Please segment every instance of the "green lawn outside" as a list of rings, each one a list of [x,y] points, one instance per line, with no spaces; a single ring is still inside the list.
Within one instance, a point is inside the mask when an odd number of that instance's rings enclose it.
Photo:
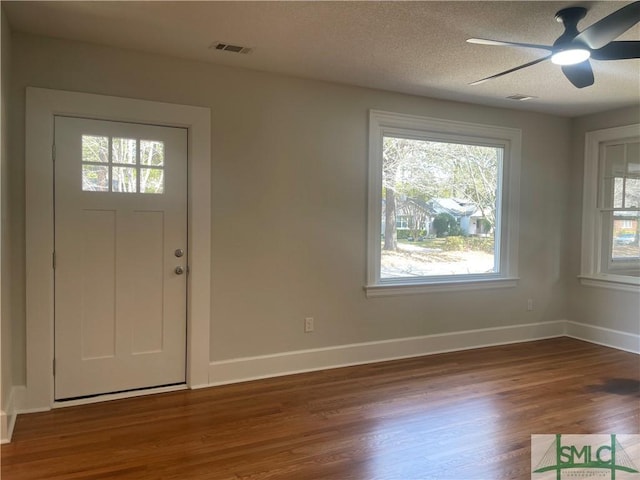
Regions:
[[[494,249],[494,241],[493,237],[475,237],[451,236],[453,237],[435,238],[427,238],[423,240],[411,242],[405,239],[397,241],[400,244],[411,245],[431,249],[436,249],[446,251],[482,251],[488,253],[493,253]]]

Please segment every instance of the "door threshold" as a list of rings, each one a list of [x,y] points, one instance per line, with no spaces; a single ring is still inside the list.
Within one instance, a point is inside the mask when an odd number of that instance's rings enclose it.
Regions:
[[[119,392],[100,394],[61,400],[54,400],[52,408],[62,408],[72,406],[84,405],[122,399],[131,398],[155,394],[185,390],[188,388],[186,383],[180,383],[156,387],[152,387],[130,390]]]

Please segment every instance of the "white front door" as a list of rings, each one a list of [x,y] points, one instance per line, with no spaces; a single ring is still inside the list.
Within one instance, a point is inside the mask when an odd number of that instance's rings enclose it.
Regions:
[[[187,177],[187,129],[55,116],[55,400],[61,400],[152,387],[184,383],[186,379]]]

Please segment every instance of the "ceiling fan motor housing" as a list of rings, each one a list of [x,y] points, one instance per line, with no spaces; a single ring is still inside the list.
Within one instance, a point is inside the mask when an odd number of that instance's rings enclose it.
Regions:
[[[568,48],[568,46],[585,48],[585,46],[581,44],[572,44],[575,38],[579,33],[577,26],[578,22],[585,17],[587,13],[587,9],[582,7],[570,7],[557,12],[555,16],[556,21],[563,24],[565,28],[564,33],[553,43],[554,51]]]

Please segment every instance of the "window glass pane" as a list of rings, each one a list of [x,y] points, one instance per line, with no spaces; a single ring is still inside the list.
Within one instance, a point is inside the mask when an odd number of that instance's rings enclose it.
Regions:
[[[601,180],[601,187],[598,193],[599,197],[599,205],[601,204],[603,208],[613,208],[614,204],[614,190],[615,192],[614,177],[603,177],[601,173],[600,182]]]
[[[638,225],[640,218],[640,212],[636,211],[619,211],[614,214],[612,237],[612,252],[611,257],[613,260],[636,259],[640,258],[639,232]]]
[[[498,180],[502,153],[501,148],[389,137],[383,137],[383,145],[381,255],[381,279],[443,275],[483,274],[496,272],[495,242]]]
[[[396,225],[397,229],[408,229],[409,227],[409,216],[407,215],[399,215],[397,216]]]
[[[112,192],[127,192],[134,193],[137,191],[136,182],[137,178],[136,172],[136,168],[122,167],[112,167]]]
[[[164,193],[164,170],[159,168],[141,168],[140,177],[140,192],[145,193],[160,194]]]
[[[136,164],[136,148],[137,142],[135,139],[117,138],[112,138],[112,162],[122,164]]]
[[[627,175],[636,178],[640,177],[640,143],[638,142],[627,144]]]
[[[164,142],[159,141],[141,140],[140,145],[140,159],[142,165],[159,166],[164,166]]]
[[[623,177],[626,171],[625,166],[625,144],[616,144],[614,145],[609,145],[605,146],[605,159],[606,165],[605,176],[610,177]]]
[[[82,135],[82,161],[85,162],[108,163],[108,137]]]
[[[614,182],[613,203],[610,207],[617,208],[623,208],[624,206],[623,202],[624,188],[624,178],[620,177],[613,178]]]
[[[625,147],[622,143],[615,145],[607,145],[604,147],[602,167],[602,204],[604,208],[622,208],[623,204],[623,193],[624,177],[626,172],[625,165]]]
[[[625,193],[625,197],[624,208],[640,208],[640,178],[627,178],[625,184],[626,182]]]
[[[105,192],[109,190],[108,186],[109,184],[109,175],[108,166],[88,165],[84,164],[82,167],[82,190],[86,191]]]

